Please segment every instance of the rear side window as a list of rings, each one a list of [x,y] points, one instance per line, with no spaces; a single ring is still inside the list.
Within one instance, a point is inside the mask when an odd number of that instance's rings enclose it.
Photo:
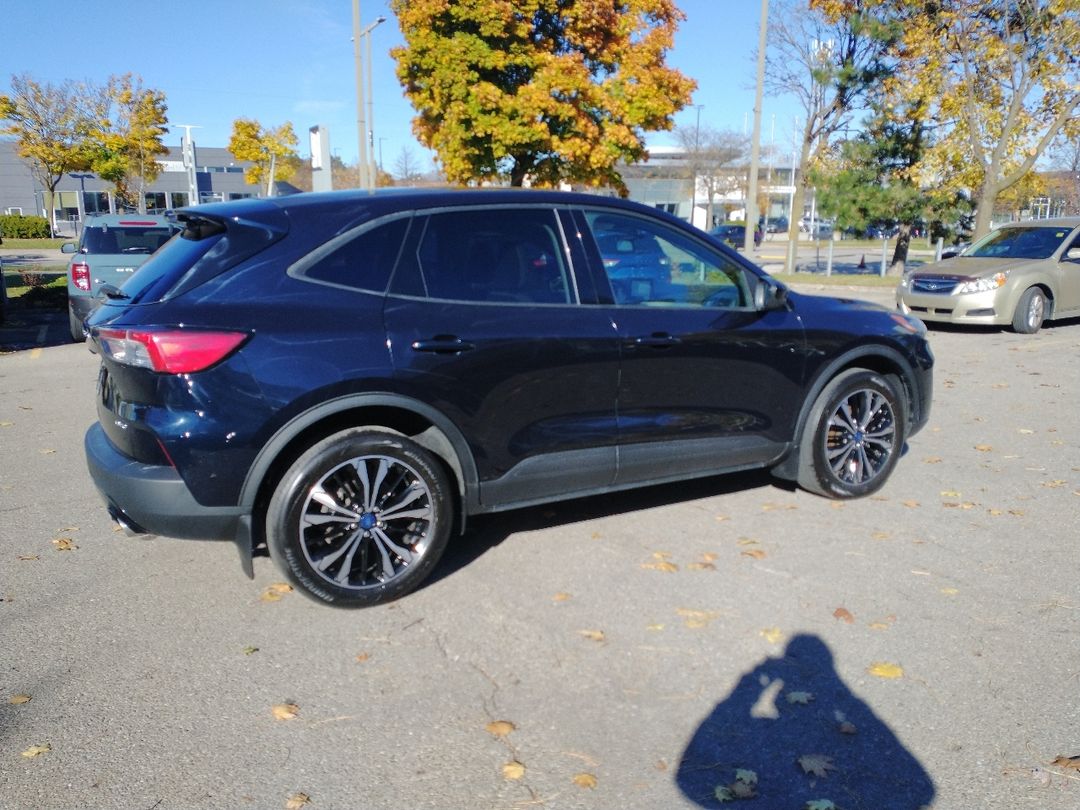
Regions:
[[[570,276],[554,211],[539,209],[472,209],[429,215],[417,240],[409,240],[414,247],[402,260],[402,266],[395,280],[395,290],[404,294],[425,294],[431,298],[471,302],[538,304],[566,304],[572,301]]]
[[[409,218],[399,218],[391,221],[364,227],[360,233],[354,231],[335,238],[295,265],[290,271],[294,275],[335,286],[381,293],[385,291],[409,227]]]
[[[119,225],[115,226],[86,227],[82,241],[82,252],[92,255],[110,255],[114,254],[141,255],[151,254],[164,245],[177,230],[167,227],[138,227]]]

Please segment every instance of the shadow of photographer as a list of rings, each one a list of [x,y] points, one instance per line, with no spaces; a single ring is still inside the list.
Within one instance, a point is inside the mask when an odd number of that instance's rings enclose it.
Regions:
[[[807,634],[793,637],[780,658],[768,658],[744,675],[730,694],[703,720],[683,753],[675,780],[683,794],[702,808],[728,806],[728,802],[753,798],[756,810],[776,808],[836,808],[840,810],[917,810],[932,803],[936,791],[929,775],[880,718],[847,687],[835,671],[831,651],[819,638]]]

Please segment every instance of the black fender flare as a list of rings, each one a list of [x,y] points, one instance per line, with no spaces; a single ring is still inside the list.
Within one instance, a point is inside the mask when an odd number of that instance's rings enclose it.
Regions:
[[[825,386],[839,373],[847,368],[860,366],[872,369],[883,361],[898,368],[902,390],[907,401],[907,418],[909,427],[913,418],[911,410],[914,392],[909,388],[917,377],[911,363],[903,353],[892,347],[880,344],[869,344],[850,349],[819,368],[807,389],[798,415],[789,453],[772,470],[773,475],[786,480],[795,480],[798,470],[798,449],[801,445],[803,433],[810,412]],[[874,362],[868,366],[858,361],[867,358],[873,358]]]
[[[463,434],[445,415],[423,402],[398,394],[386,392],[372,392],[346,395],[325,401],[295,416],[279,429],[262,447],[249,469],[240,493],[239,505],[253,511],[259,493],[266,478],[274,463],[289,444],[307,429],[340,413],[366,407],[394,408],[415,414],[427,420],[432,426],[422,433],[409,437],[445,461],[455,474],[463,508],[466,513],[474,510],[477,504],[478,474],[474,459]]]

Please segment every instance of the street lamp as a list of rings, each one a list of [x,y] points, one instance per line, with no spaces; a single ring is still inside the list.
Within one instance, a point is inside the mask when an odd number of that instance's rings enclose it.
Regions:
[[[353,33],[354,55],[357,90],[359,184],[361,188],[374,188],[374,174],[369,157],[369,143],[374,153],[373,133],[371,122],[372,108],[370,33],[387,19],[380,15],[375,21],[361,30],[360,23],[360,0],[353,0]],[[366,92],[367,98],[365,104],[365,69],[367,73]]]

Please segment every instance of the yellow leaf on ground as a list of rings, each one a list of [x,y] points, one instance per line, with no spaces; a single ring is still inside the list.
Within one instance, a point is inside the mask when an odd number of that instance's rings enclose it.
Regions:
[[[675,612],[685,620],[685,623],[688,628],[697,629],[705,627],[712,621],[720,616],[719,612],[704,611],[685,608],[680,608]]]
[[[920,506],[920,502],[916,500],[906,500],[901,503],[906,507],[911,508],[917,508]]]
[[[942,498],[957,498],[961,497],[961,493],[957,491],[949,490],[944,490],[939,493]]]
[[[686,567],[690,570],[716,570],[716,565],[711,562],[695,562],[690,564]]]
[[[974,449],[980,452],[992,452],[993,448],[991,445],[985,444],[978,444],[980,445],[975,445]]]
[[[943,462],[943,458],[936,456],[932,456],[924,459],[924,463],[929,464],[937,464]]]
[[[33,561],[40,560],[40,555],[20,555],[16,558],[21,561]]]
[[[764,551],[759,549],[749,549],[741,552],[741,556],[746,556],[758,560],[765,558],[768,554]]]
[[[564,602],[568,601],[572,598],[571,594],[564,592],[559,592],[552,596],[552,601],[557,602]]]
[[[52,540],[51,542],[55,545],[58,551],[70,551],[77,550],[78,546],[69,538],[65,537],[61,537]]]
[[[298,792],[287,797],[286,810],[299,810],[312,801],[306,793]]]
[[[11,697],[8,702],[13,705],[17,705],[24,704],[28,702],[32,699],[30,695],[26,694],[18,694]]]
[[[370,654],[365,652],[361,653],[358,653],[355,657],[356,662],[363,663],[367,662],[370,658]]]
[[[783,631],[776,627],[762,629],[759,634],[770,643],[775,644],[779,643],[784,638]]]
[[[279,720],[287,720],[295,718],[299,711],[299,706],[293,703],[276,704],[272,708],[272,713],[275,718]]]
[[[46,743],[45,744],[32,746],[29,748],[21,752],[22,757],[33,758],[49,752],[52,750],[50,744]]]
[[[525,775],[525,765],[515,760],[505,763],[502,767],[502,773],[505,780],[519,780]]]
[[[886,679],[897,679],[903,676],[903,669],[898,665],[886,662],[875,662],[868,668],[867,672],[874,676]]]
[[[678,566],[672,563],[665,561],[658,562],[641,564],[641,568],[651,570],[655,570],[668,573],[673,573],[678,571]]]
[[[594,789],[598,785],[597,778],[593,775],[585,772],[576,774],[573,778],[574,785],[586,789]]]
[[[270,585],[261,593],[260,600],[267,602],[273,602],[280,601],[284,595],[293,591],[293,587],[283,582],[278,582]]]
[[[758,545],[759,541],[755,539],[751,538],[747,538],[743,537],[737,541],[737,545],[743,546],[754,545]]]
[[[601,642],[605,641],[605,635],[603,631],[599,630],[580,630],[579,634],[592,641]]]
[[[516,729],[515,725],[512,722],[503,720],[489,722],[485,727],[488,732],[499,738],[504,738]]]
[[[1065,756],[1058,756],[1053,760],[1052,765],[1063,768],[1067,770],[1074,770],[1080,773],[1080,756],[1073,756],[1069,757]]]
[[[958,594],[959,590],[955,588],[950,587],[940,588],[941,593],[945,595],[952,596]]]

